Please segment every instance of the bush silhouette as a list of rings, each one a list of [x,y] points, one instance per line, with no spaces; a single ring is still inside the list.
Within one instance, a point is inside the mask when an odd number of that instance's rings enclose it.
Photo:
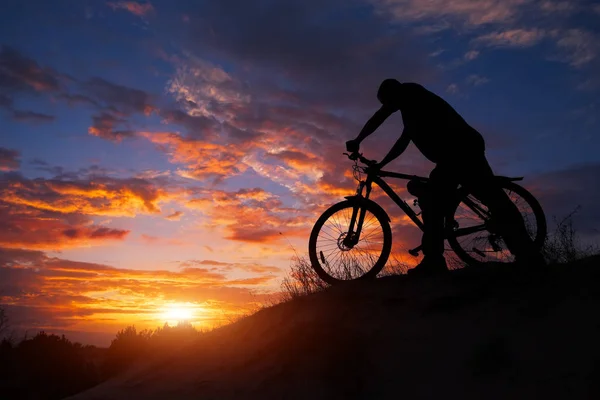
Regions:
[[[121,372],[127,368],[147,350],[149,338],[152,332],[145,330],[138,332],[134,326],[130,326],[122,330],[118,331],[107,352],[105,361],[102,370],[103,374],[103,378],[108,378]]]
[[[25,398],[30,399],[60,399],[79,392],[100,382],[100,378],[94,364],[88,356],[94,348],[69,341],[65,336],[49,335],[44,332],[40,332],[32,338],[23,340],[15,346],[8,340],[3,340],[0,346],[0,393],[11,399]]]
[[[181,321],[175,326],[171,326],[166,322],[163,327],[157,328],[152,334],[149,339],[150,348],[154,351],[169,350],[183,345],[199,336],[200,334],[189,321]]]
[[[174,326],[167,324],[154,330],[137,331],[136,326],[129,326],[117,332],[108,349],[86,346],[69,341],[64,335],[60,336],[40,332],[31,338],[25,337],[18,343],[11,338],[4,338],[0,343],[0,399],[61,399],[90,388],[124,371],[134,363],[146,357],[168,353],[197,338],[201,334],[189,322],[183,321]],[[0,308],[0,323],[7,321],[5,313]],[[7,327],[4,322],[0,327]]]
[[[542,251],[547,261],[553,264],[565,264],[598,254],[600,254],[600,250],[597,245],[591,244],[585,245],[582,241],[581,237],[574,225],[573,218],[582,209],[579,205],[569,214],[561,220],[554,218],[555,227],[553,231],[549,234]]]
[[[145,357],[147,358],[160,353],[172,351],[181,346],[196,338],[200,333],[194,328],[190,322],[182,321],[175,326],[171,326],[167,323],[153,331],[148,329],[138,332],[134,325],[119,331],[113,340],[107,352],[105,361],[102,368],[102,377],[106,379],[121,373],[137,361]]]

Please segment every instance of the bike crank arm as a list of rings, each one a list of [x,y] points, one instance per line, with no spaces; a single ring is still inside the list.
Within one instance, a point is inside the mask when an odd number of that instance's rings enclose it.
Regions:
[[[418,257],[420,252],[422,249],[422,245],[419,246],[413,249],[408,250],[408,253],[414,257]]]
[[[487,230],[485,225],[478,225],[473,227],[461,228],[456,230],[452,234],[457,237],[465,236],[474,233],[483,231]],[[422,245],[418,246],[418,247],[408,250],[409,254],[417,258],[422,250]],[[479,254],[479,250],[473,249],[473,251]],[[481,256],[485,258],[485,255]]]
[[[486,258],[486,254],[482,251],[474,247],[473,246],[472,251],[478,255],[483,258]]]
[[[451,234],[456,237],[460,237],[468,235],[479,232],[486,231],[487,229],[486,225],[477,225],[472,227],[462,228],[457,229]]]

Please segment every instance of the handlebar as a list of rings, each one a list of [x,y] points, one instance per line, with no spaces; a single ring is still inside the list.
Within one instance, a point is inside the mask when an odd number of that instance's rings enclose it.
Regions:
[[[374,160],[370,160],[362,156],[362,154],[357,152],[352,153],[342,153],[345,155],[351,160],[356,162],[358,160],[369,167],[375,166],[379,163]],[[429,178],[413,175],[398,173],[385,172],[385,176],[403,179],[410,180],[414,180],[422,182],[428,182]],[[376,171],[369,168],[361,167],[356,163],[353,169],[356,173],[357,170],[369,174],[373,172],[379,173],[379,167]]]
[[[342,153],[345,155],[351,160],[353,161],[358,160],[364,164],[368,166],[372,166],[377,164],[377,161],[373,160],[365,159],[367,158],[363,157],[361,153],[355,152],[353,153]]]

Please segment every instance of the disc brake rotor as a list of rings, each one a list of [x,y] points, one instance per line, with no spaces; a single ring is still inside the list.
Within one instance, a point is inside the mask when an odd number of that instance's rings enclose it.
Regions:
[[[351,237],[347,237],[347,232],[343,232],[339,237],[337,241],[338,248],[343,251],[346,252],[351,250],[351,249],[355,246],[350,243],[352,238]]]

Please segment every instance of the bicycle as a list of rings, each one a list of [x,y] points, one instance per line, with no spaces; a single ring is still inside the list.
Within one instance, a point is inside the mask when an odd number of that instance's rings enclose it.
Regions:
[[[428,178],[370,168],[377,162],[365,158],[359,153],[351,154],[343,153],[354,161],[353,176],[358,182],[356,194],[328,208],[317,220],[312,230],[309,241],[309,256],[313,268],[320,278],[331,284],[336,284],[344,281],[375,278],[385,265],[391,253],[392,243],[391,219],[383,208],[370,198],[373,183],[379,186],[398,206],[420,230],[425,230],[419,213],[415,212],[382,178],[394,178],[408,180],[407,187],[427,185]],[[495,228],[487,207],[464,188],[458,186],[445,219],[445,238],[456,255],[469,266],[476,266],[492,261],[506,263],[514,262],[514,257],[508,250],[501,236]],[[524,179],[496,176],[497,181],[518,207],[522,204],[529,207],[521,212],[528,232],[539,249],[546,239],[547,229],[545,216],[541,206],[534,196],[524,188],[515,183]],[[407,251],[416,258],[421,250],[420,246]],[[418,198],[413,201],[413,206],[418,207]]]

